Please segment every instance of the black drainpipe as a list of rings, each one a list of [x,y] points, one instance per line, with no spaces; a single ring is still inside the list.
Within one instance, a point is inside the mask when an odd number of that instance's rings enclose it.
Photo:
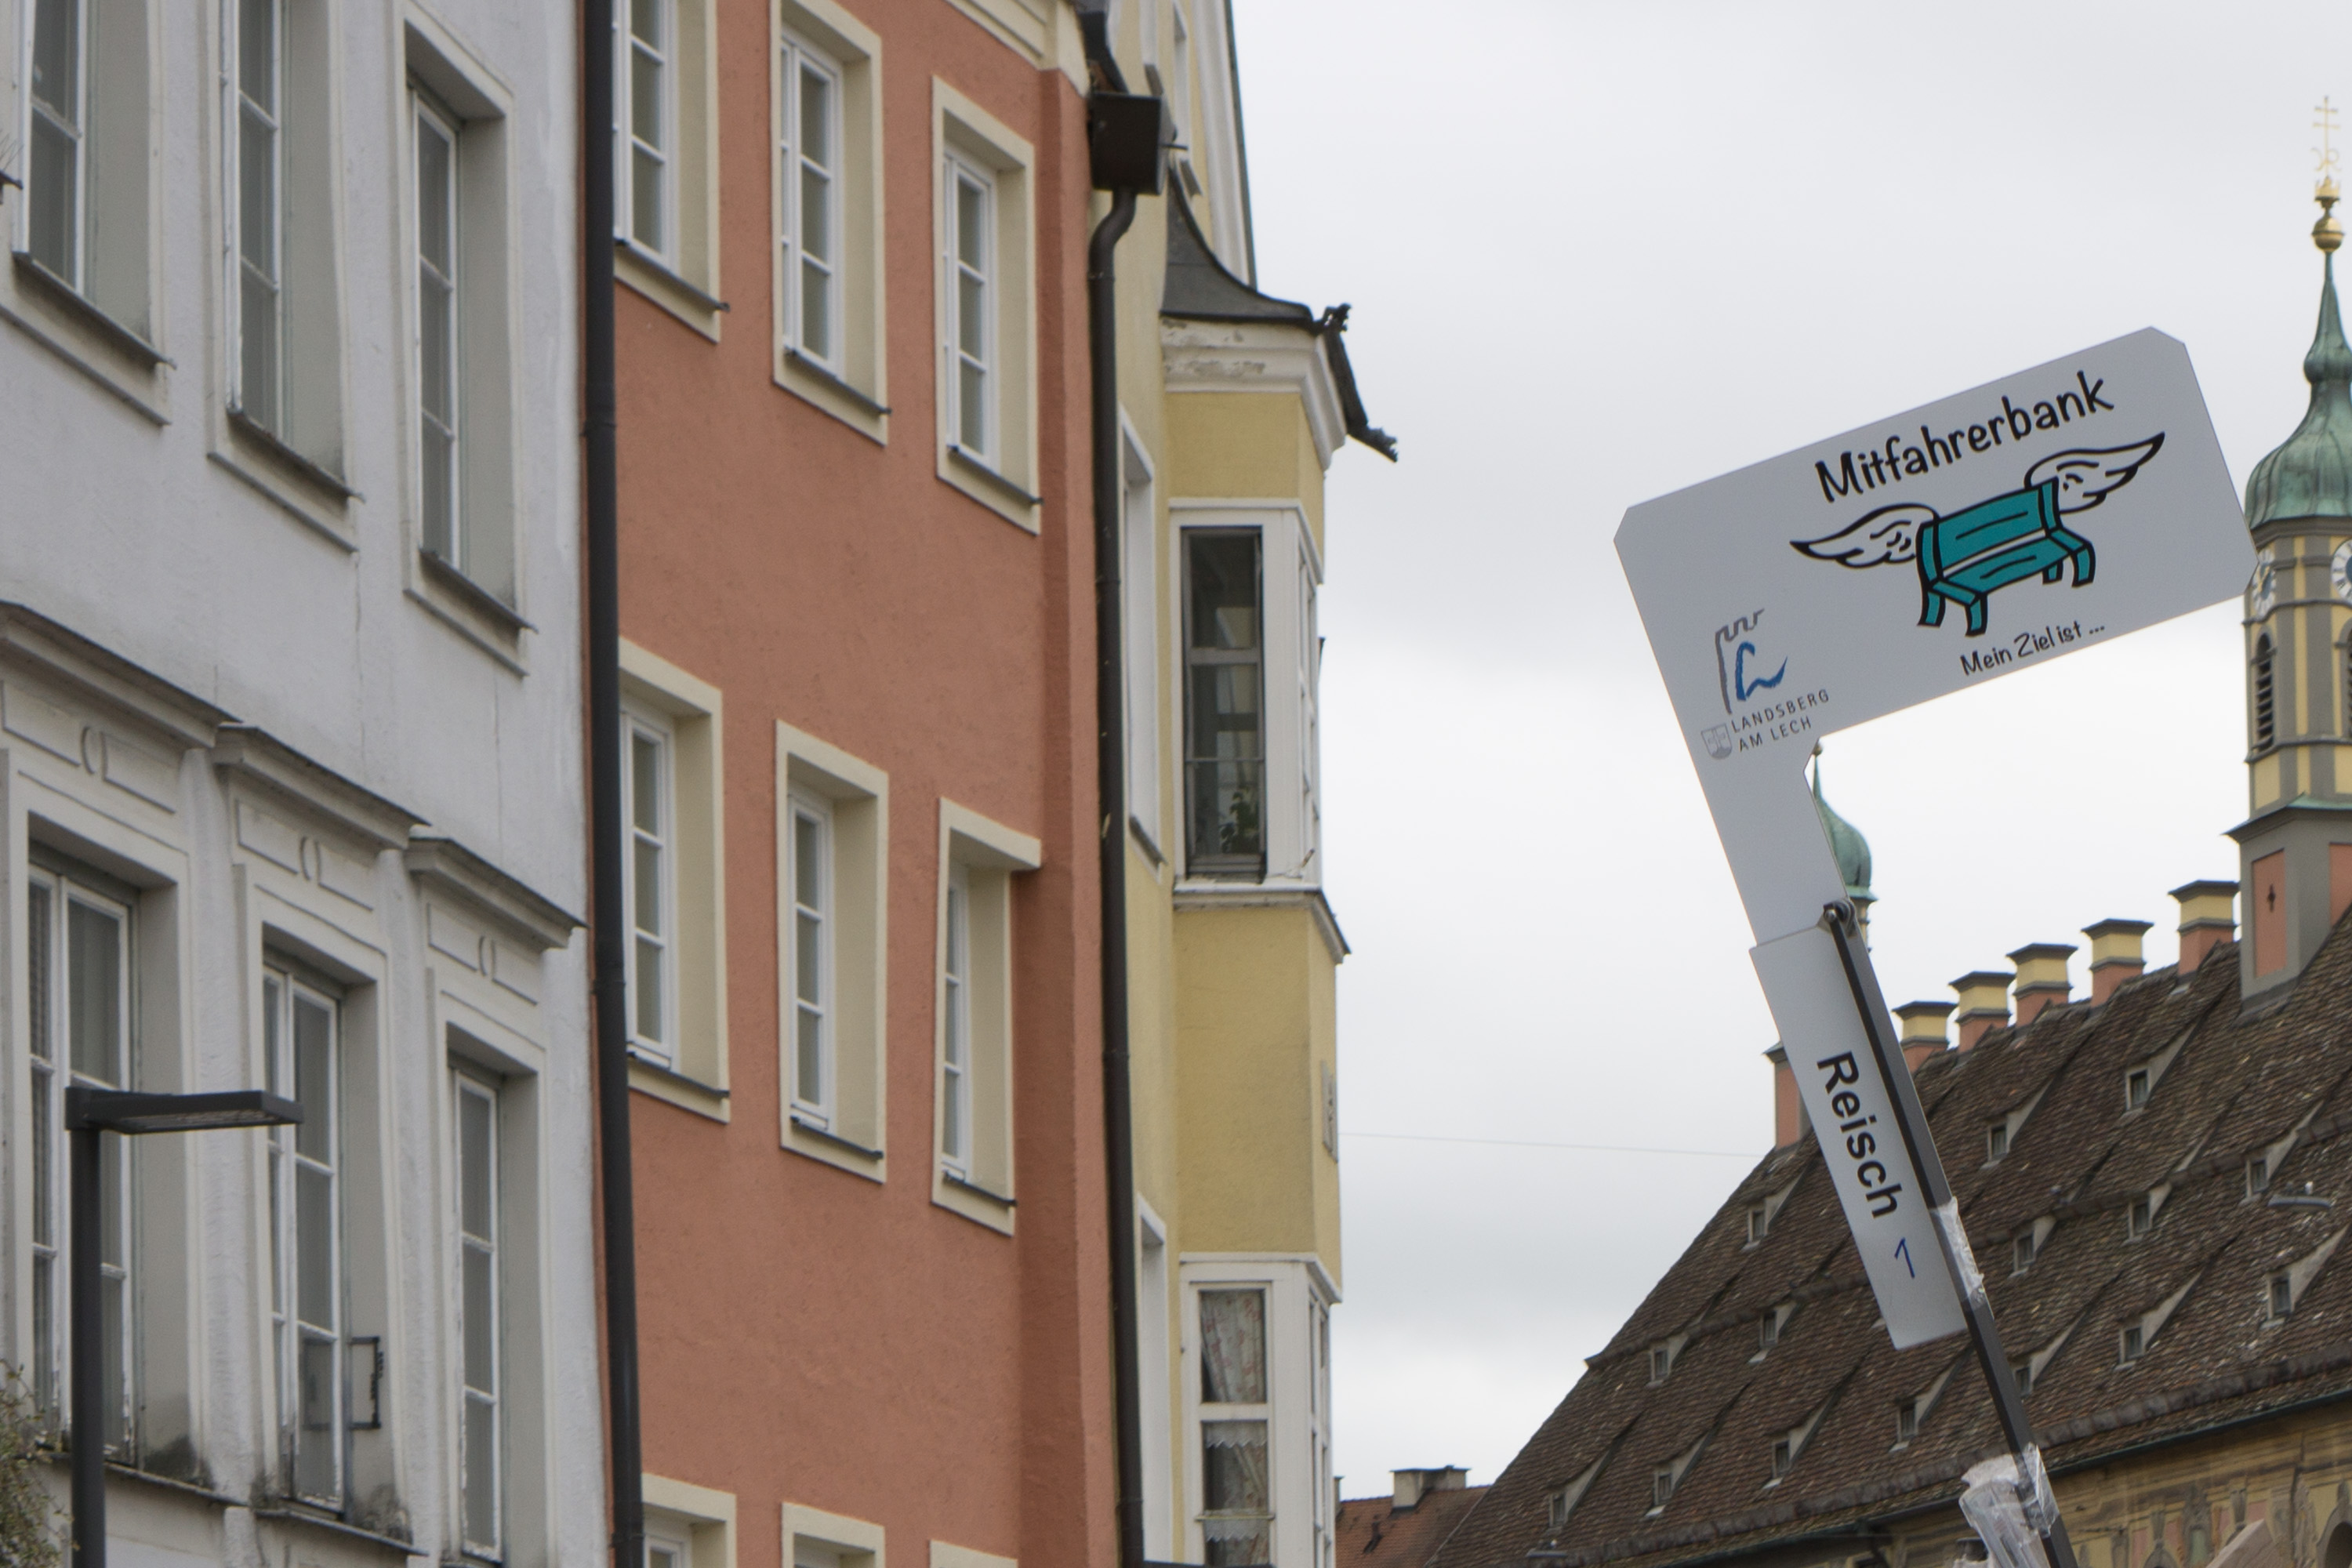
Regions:
[[[638,1397],[637,1337],[622,852],[614,256],[614,225],[613,0],[582,0],[583,475],[586,665],[590,752],[593,1007],[602,1208],[612,1542],[614,1568],[641,1568],[644,1557],[643,1469]]]
[[[1104,1089],[1116,1416],[1116,1520],[1120,1568],[1145,1568],[1135,1193],[1127,956],[1124,679],[1120,562],[1123,486],[1118,412],[1115,248],[1133,223],[1139,192],[1160,194],[1166,137],[1163,108],[1159,99],[1129,94],[1108,44],[1106,13],[1097,4],[1079,12],[1089,71],[1088,129],[1091,184],[1113,194],[1108,212],[1092,232],[1087,257],[1096,610],[1099,896]]]

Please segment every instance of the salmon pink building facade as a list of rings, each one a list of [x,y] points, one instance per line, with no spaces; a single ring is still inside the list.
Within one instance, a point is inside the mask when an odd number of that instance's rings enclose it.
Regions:
[[[647,1540],[655,1568],[1107,1563],[1112,1552],[1112,1415],[1094,858],[1093,614],[1083,274],[1089,203],[1084,65],[1067,0],[640,0],[618,7],[616,316],[632,1087]]]

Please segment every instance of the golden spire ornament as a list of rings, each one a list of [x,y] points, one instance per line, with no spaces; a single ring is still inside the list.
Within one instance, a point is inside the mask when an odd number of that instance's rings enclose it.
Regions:
[[[2322,146],[2314,150],[2318,177],[2314,195],[2323,210],[2312,232],[2315,246],[2331,255],[2343,244],[2343,227],[2331,212],[2341,195],[2336,176],[2340,156],[2332,142],[2337,115],[2329,98],[2324,97],[2313,126],[2322,132]]]

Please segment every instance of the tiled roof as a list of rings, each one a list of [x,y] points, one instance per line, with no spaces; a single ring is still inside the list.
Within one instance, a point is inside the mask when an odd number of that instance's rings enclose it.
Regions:
[[[2033,1362],[2027,1407],[2053,1470],[2352,1391],[2352,1247],[2328,1252],[2352,1219],[2352,920],[2341,924],[2280,1005],[2266,999],[2242,1018],[2235,945],[2217,947],[2188,978],[2167,967],[2128,983],[2104,1006],[2079,1000],[1925,1062],[1916,1078],[2012,1363]],[[2001,1446],[1990,1400],[1965,1337],[1892,1350],[1811,1136],[1769,1153],[1741,1183],[1440,1552],[1437,1568],[1588,1568],[1605,1562],[1664,1565],[1853,1529],[1864,1521],[1951,1499],[1966,1465]],[[1913,1439],[1897,1446],[1896,1410],[1939,1384]],[[2290,1317],[2269,1317],[2269,1280],[2292,1269],[2297,1292]],[[1987,1128],[2023,1110],[2005,1157],[1988,1163]],[[1748,1210],[1784,1192],[1765,1237],[1748,1244]],[[2017,1272],[2013,1244],[2038,1226],[2047,1232],[2030,1265]],[[2153,1079],[2144,1108],[2127,1107],[2127,1076],[2144,1067]],[[1669,1373],[1653,1384],[1651,1348],[1680,1339]],[[1773,1483],[1774,1444],[1798,1434],[1784,1478]],[[2144,1324],[2144,1353],[2123,1363],[2123,1329]],[[2249,1194],[2247,1163],[2267,1156],[2268,1191]],[[1662,1508],[1654,1504],[1657,1471],[1685,1466]],[[1552,1499],[1567,1488],[1575,1497],[1566,1525],[1551,1527]],[[1769,1349],[1760,1326],[1766,1313],[1792,1307]],[[2154,1210],[2147,1236],[2129,1235],[2138,1199]]]
[[[1478,1487],[1425,1491],[1415,1507],[1401,1511],[1394,1510],[1392,1495],[1340,1501],[1335,1533],[1334,1568],[1423,1568],[1488,1489]]]

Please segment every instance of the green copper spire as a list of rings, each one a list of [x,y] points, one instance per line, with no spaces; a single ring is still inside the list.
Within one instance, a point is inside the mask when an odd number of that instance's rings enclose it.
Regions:
[[[1813,791],[1818,814],[1837,861],[1841,879],[1847,897],[1864,909],[1876,900],[1870,886],[1872,872],[1872,856],[1864,836],[1829,806],[1822,795],[1820,765],[1821,749],[1818,743],[1813,750]]]
[[[2326,216],[2315,237],[2327,253],[2317,329],[2304,363],[2304,374],[2312,386],[2311,401],[2302,423],[2286,442],[2258,463],[2247,484],[2245,511],[2252,529],[2276,520],[2318,517],[2352,517],[2352,345],[2347,345],[2332,271],[2334,246],[2326,241],[2339,237]],[[2333,205],[2333,183],[2324,189],[2323,205]]]

